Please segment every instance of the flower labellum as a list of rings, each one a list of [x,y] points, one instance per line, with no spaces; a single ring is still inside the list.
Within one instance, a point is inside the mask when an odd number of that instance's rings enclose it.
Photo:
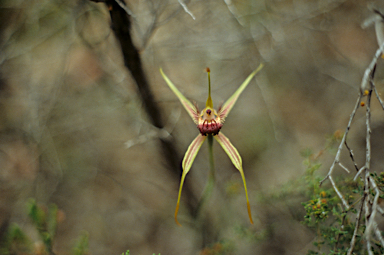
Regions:
[[[236,102],[240,95],[250,82],[253,77],[260,71],[263,66],[261,63],[258,68],[250,74],[230,98],[229,98],[217,112],[213,107],[211,96],[210,69],[207,68],[209,88],[208,94],[208,98],[206,102],[206,106],[200,113],[197,107],[190,102],[175,86],[160,68],[160,72],[169,87],[175,94],[178,98],[199,129],[200,133],[192,142],[189,146],[182,163],[183,171],[180,184],[178,198],[175,213],[175,220],[178,225],[177,217],[183,184],[186,176],[189,171],[196,156],[207,136],[213,136],[221,146],[229,157],[234,166],[237,168],[241,175],[243,181],[247,203],[248,214],[251,223],[253,223],[245,178],[242,166],[242,159],[237,150],[223,133],[219,133],[222,127],[225,119]]]

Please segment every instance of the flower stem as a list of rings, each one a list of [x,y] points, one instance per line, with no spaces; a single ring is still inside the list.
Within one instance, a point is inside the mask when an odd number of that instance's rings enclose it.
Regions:
[[[210,134],[208,136],[208,140],[209,158],[210,168],[209,177],[209,181],[210,181],[214,182],[215,178],[215,169],[214,165],[213,148],[213,136],[214,135]]]
[[[208,134],[208,141],[209,161],[210,169],[209,174],[208,181],[206,185],[201,199],[198,204],[196,209],[197,215],[199,215],[204,205],[212,193],[215,181],[215,169],[214,165],[213,148],[213,136],[212,134]]]

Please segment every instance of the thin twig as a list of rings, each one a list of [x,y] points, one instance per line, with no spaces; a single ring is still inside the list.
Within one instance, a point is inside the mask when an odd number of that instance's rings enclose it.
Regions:
[[[384,247],[384,240],[381,234],[381,232],[378,227],[377,222],[375,221],[373,226],[374,230],[375,233],[380,242],[382,247]]]
[[[192,12],[190,11],[185,3],[180,0],[178,0],[178,1],[183,8],[185,12],[189,14],[194,20],[196,19]]]
[[[356,171],[358,171],[358,167],[356,161],[355,161],[353,152],[348,145],[347,141],[345,139],[345,143],[344,143],[349,152],[350,156],[355,167]]]
[[[373,201],[372,208],[372,212],[370,217],[369,222],[366,228],[366,233],[370,233],[372,230],[372,229],[376,223],[375,218],[377,210],[378,205],[378,201],[380,193],[380,192],[375,182],[372,178],[369,178],[369,181],[376,193]],[[382,239],[381,233],[380,235],[381,239]]]
[[[375,85],[372,83],[372,87],[378,100],[379,100],[381,107],[382,105],[383,111],[384,109],[384,103],[381,98],[377,90]]]
[[[182,5],[173,12],[168,16],[161,21],[159,21],[159,14],[158,16],[157,11],[159,8],[159,3],[156,7],[152,4],[150,8],[152,9],[150,11],[153,17],[148,28],[143,35],[140,30],[139,28],[138,30],[142,39],[142,42],[140,47],[141,49],[139,50],[143,51],[147,46],[150,39],[158,28],[165,24],[178,14],[182,9],[183,11],[183,7]],[[161,3],[161,0],[157,1]],[[153,3],[150,1],[149,1],[149,2]]]
[[[365,177],[365,192],[369,197],[370,184],[375,184],[375,182],[370,180],[370,168],[371,152],[370,133],[371,135],[370,122],[370,116],[371,118],[370,109],[371,97],[372,93],[372,89],[370,87],[367,99],[366,118],[366,148]],[[372,226],[372,222],[374,222],[374,218],[376,211],[372,206],[370,213],[369,210],[368,199],[367,198],[367,203],[365,204],[366,216],[365,214],[366,222],[366,229],[365,233],[367,242],[367,249],[369,254],[373,254],[370,243],[372,231],[371,230]],[[379,193],[377,193],[374,200],[377,203]],[[370,85],[372,80],[372,76],[370,76]],[[372,75],[373,71],[371,74]]]
[[[371,103],[372,90],[369,90],[369,92],[367,98],[366,118],[366,161],[365,166],[368,171],[370,170],[371,152],[371,145],[370,141],[371,131],[370,123],[371,115],[370,107]]]
[[[346,167],[340,162],[338,162],[339,166],[344,169],[347,173],[350,173],[349,169]]]
[[[347,202],[344,198],[340,191],[338,189],[331,175],[328,178],[330,181],[336,193],[339,197],[346,209],[347,210],[349,210],[349,206]]]
[[[130,148],[135,145],[142,144],[154,139],[155,138],[162,139],[166,140],[171,138],[171,134],[176,124],[179,119],[181,113],[181,109],[180,108],[176,108],[176,109],[172,111],[168,121],[164,127],[165,128],[158,128],[152,125],[150,125],[150,130],[139,136],[126,142],[125,143],[126,148]]]
[[[367,250],[369,255],[374,255],[374,253],[372,251],[372,247],[370,241],[371,240],[367,240]]]
[[[365,218],[365,225],[368,226],[369,222],[370,213],[369,198],[369,180],[368,182],[369,177],[369,173],[368,169],[365,169],[364,188],[364,196],[367,196],[367,200],[366,198],[364,202]],[[368,253],[373,255],[373,253],[371,249],[371,245],[370,241],[371,237],[371,233],[366,230],[365,233],[366,244]]]
[[[336,242],[334,248],[334,250],[337,250],[340,239],[340,236],[343,235],[340,231],[337,235]],[[342,222],[340,228],[342,230],[344,230],[344,226],[347,215],[346,213],[345,213],[342,219]]]
[[[118,5],[130,16],[134,17],[133,13],[132,12],[126,5],[123,1],[119,0],[115,0]]]
[[[354,178],[353,180],[354,180],[355,182],[358,177],[366,168],[364,165],[357,173]]]
[[[384,210],[379,206],[377,206],[377,211],[381,214],[382,214],[383,217],[384,215]]]
[[[353,111],[351,115],[345,132],[338,148],[335,159],[332,164],[328,173],[324,179],[320,182],[320,187],[324,181],[330,177],[333,172],[334,168],[336,163],[339,163],[341,151],[343,146],[344,145],[353,119],[359,106],[362,96],[362,95],[360,92],[357,100]]]
[[[245,24],[240,18],[239,20],[240,15],[238,14],[238,10],[234,4],[233,4],[232,0],[224,0],[224,1],[226,4],[228,9],[232,14],[237,21],[241,26],[244,26]]]
[[[360,221],[362,213],[363,210],[366,197],[366,194],[364,194],[363,199],[361,203],[360,209],[357,216],[355,226],[354,232],[351,240],[350,247],[348,251],[347,255],[352,255],[353,250],[355,246],[356,240],[356,238],[360,224]]]

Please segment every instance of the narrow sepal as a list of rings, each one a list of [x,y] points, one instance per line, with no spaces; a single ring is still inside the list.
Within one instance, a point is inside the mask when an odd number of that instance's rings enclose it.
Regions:
[[[163,78],[166,82],[170,88],[178,98],[188,113],[196,124],[198,124],[199,113],[198,112],[197,108],[180,92],[172,82],[164,73],[162,69],[163,68],[160,68],[160,72]]]
[[[200,134],[192,141],[192,142],[188,148],[188,149],[184,157],[182,164],[183,171],[180,184],[178,198],[175,213],[175,220],[178,225],[181,226],[177,219],[178,209],[179,211],[179,206],[182,190],[183,184],[185,180],[185,178],[190,169],[197,154],[200,149],[201,146],[207,137]]]
[[[241,175],[243,181],[247,203],[247,207],[249,218],[252,225],[253,223],[250,205],[247,191],[246,182],[242,166],[242,159],[236,148],[232,145],[228,138],[222,133],[218,133],[218,134],[214,136],[215,138],[224,150],[229,157],[233,164],[239,171]]]
[[[263,65],[264,64],[260,64],[258,68],[250,74],[247,78],[235,92],[222,106],[218,112],[218,114],[222,120],[223,122],[233,107],[237,100],[240,95],[250,82],[255,75],[262,69]]]

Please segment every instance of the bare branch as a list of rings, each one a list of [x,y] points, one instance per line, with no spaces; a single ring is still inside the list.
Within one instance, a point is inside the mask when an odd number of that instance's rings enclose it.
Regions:
[[[365,169],[364,188],[364,196],[367,196],[367,200],[366,198],[364,202],[365,218],[365,225],[368,226],[369,222],[370,215],[369,196],[369,180],[368,182],[369,177],[369,173],[368,169]],[[373,253],[371,247],[370,238],[371,240],[371,232],[365,231],[365,236],[367,248],[368,253],[373,255]]]
[[[382,246],[384,246],[384,239],[378,227],[376,219],[377,212],[378,213],[384,214],[384,210],[378,205],[380,195],[380,191],[374,179],[370,176],[371,158],[371,106],[372,92],[374,91],[384,111],[384,104],[377,91],[373,81],[378,59],[383,54],[384,46],[384,42],[377,51],[371,62],[365,72],[361,83],[359,96],[350,117],[345,133],[339,146],[334,160],[327,175],[320,183],[320,185],[327,179],[329,179],[338,197],[339,197],[346,208],[349,208],[347,202],[337,187],[332,177],[333,171],[336,164],[349,173],[349,170],[339,161],[342,148],[344,144],[348,150],[353,163],[357,172],[354,178],[354,182],[364,171],[364,194],[362,200],[360,209],[357,216],[356,223],[354,231],[347,254],[351,255],[355,246],[360,224],[360,221],[364,210],[365,223],[366,229],[365,228],[364,238],[366,242],[366,249],[369,255],[374,254],[372,245],[380,245],[372,240],[372,234],[375,234]],[[347,136],[351,126],[354,117],[360,105],[363,96],[367,96],[366,111],[366,119],[365,123],[366,127],[366,145],[365,162],[364,166],[359,169],[356,163],[352,149],[347,145]]]
[[[370,133],[371,135],[370,119],[371,115],[370,108],[371,100],[372,90],[369,90],[367,102],[366,115],[366,160],[365,167],[368,172],[370,169],[371,152]]]

